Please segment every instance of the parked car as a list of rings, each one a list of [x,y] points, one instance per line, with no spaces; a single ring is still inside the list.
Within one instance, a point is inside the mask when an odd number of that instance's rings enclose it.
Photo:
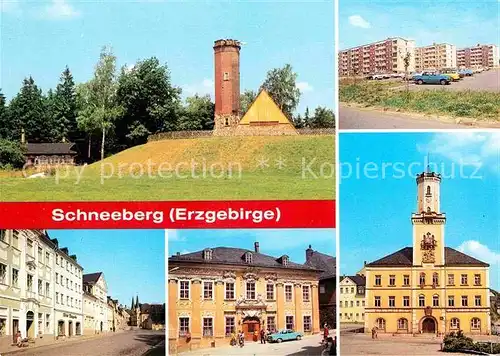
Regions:
[[[382,74],[375,74],[373,75],[372,75],[371,79],[375,80],[379,80],[386,79],[387,77],[386,75]]]
[[[399,78],[403,79],[405,78],[405,74],[403,73],[393,73],[389,75],[391,76],[389,77],[394,78]]]
[[[271,342],[276,342],[280,343],[284,341],[295,340],[301,340],[301,339],[304,335],[304,334],[300,332],[296,332],[293,330],[289,329],[285,329],[278,332],[274,333],[268,335],[268,341]]]
[[[460,74],[457,71],[449,69],[448,69],[440,71],[440,74],[444,74],[450,76],[453,81],[459,81],[461,78]]]
[[[441,74],[425,72],[420,75],[415,75],[411,78],[415,81],[415,83],[420,85],[423,84],[437,84],[446,85],[450,84],[452,80],[450,76],[445,74]]]
[[[457,72],[461,75],[466,76],[473,76],[474,72],[470,69],[462,69]]]

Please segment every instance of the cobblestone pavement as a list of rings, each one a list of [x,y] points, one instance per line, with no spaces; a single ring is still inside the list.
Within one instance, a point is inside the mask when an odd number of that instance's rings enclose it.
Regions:
[[[322,337],[321,333],[313,336],[308,336],[299,341],[290,341],[279,343],[272,343],[260,344],[260,342],[247,342],[244,347],[223,347],[211,349],[205,349],[178,354],[184,356],[209,356],[226,355],[237,356],[242,355],[255,356],[259,355],[266,356],[272,355],[273,356],[285,355],[294,356],[320,356],[322,351],[321,341]]]
[[[141,356],[147,352],[156,345],[165,340],[165,333],[162,331],[136,330],[121,333],[64,344],[59,344],[25,350],[7,354],[7,355],[32,356]],[[151,353],[152,356],[158,353]]]
[[[441,345],[441,338],[426,336],[396,336],[379,334],[377,340],[372,340],[370,334],[361,334],[347,333],[341,335],[340,342],[340,353],[342,356],[347,355],[408,355],[442,356],[445,354],[440,351]],[[457,356],[466,354],[455,353],[452,355]]]

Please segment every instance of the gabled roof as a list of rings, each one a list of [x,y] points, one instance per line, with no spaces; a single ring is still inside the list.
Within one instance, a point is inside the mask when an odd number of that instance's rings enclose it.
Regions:
[[[321,272],[317,269],[309,266],[288,261],[286,266],[279,262],[280,258],[271,256],[245,249],[228,247],[217,247],[211,248],[212,254],[212,260],[205,260],[203,254],[204,250],[186,254],[175,255],[169,258],[169,262],[194,262],[208,264],[223,264],[239,266],[281,268],[307,270]],[[244,256],[248,253],[252,253],[252,263],[246,263]]]
[[[289,124],[293,126],[292,122],[289,120],[265,89],[262,89],[239,122],[239,124],[247,125],[253,122],[257,123],[270,123]]]
[[[317,251],[312,250],[305,264],[306,265],[324,271],[319,275],[320,280],[328,279],[336,277],[336,261],[335,257],[321,253]]]
[[[72,143],[26,143],[26,154],[36,155],[37,154],[47,155],[56,154],[75,155],[78,153],[70,149],[75,145]]]
[[[365,286],[366,284],[366,278],[363,276],[358,275],[355,275],[351,276],[342,276],[340,280],[341,281],[347,278],[351,280],[358,286]]]
[[[413,247],[406,247],[402,249],[366,265],[366,267],[398,267],[413,266]],[[445,247],[445,266],[474,266],[487,267],[490,265],[449,247]]]
[[[83,283],[86,284],[95,284],[101,276],[102,274],[102,272],[98,272],[96,273],[84,274],[83,277]]]

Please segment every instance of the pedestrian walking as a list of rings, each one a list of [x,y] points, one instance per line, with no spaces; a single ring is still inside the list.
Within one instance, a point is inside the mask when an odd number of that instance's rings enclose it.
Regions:
[[[266,343],[265,336],[265,331],[266,330],[262,329],[260,331],[260,342],[261,344],[265,344]]]
[[[326,343],[329,336],[329,332],[328,325],[327,323],[324,324],[323,335],[323,339],[325,343]]]

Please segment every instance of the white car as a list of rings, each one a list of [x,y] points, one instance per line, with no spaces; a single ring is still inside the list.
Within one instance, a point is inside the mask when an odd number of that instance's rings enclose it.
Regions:
[[[381,80],[386,78],[386,75],[382,74],[374,74],[373,76],[372,74],[372,79],[375,80]]]

